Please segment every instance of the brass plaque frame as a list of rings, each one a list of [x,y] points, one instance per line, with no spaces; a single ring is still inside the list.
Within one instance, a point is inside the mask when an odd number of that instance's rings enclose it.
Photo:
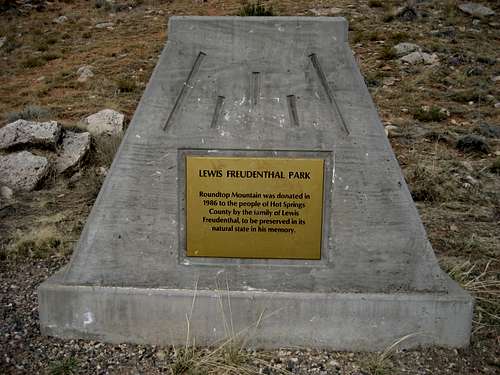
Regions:
[[[244,264],[304,264],[319,265],[328,263],[330,252],[327,251],[329,247],[329,232],[331,215],[324,215],[330,211],[331,204],[330,199],[332,172],[332,151],[316,151],[218,150],[178,149],[179,215],[179,263],[184,264],[229,264],[233,263]],[[200,254],[189,254],[189,244],[193,249],[193,239],[188,237],[193,231],[188,228],[188,220],[192,220],[190,225],[193,229],[193,216],[195,225],[200,217],[199,211],[192,213],[190,218],[186,213],[187,206],[190,205],[190,212],[194,209],[200,211],[201,198],[193,199],[192,203],[187,199],[188,181],[187,158],[197,163],[213,163],[213,161],[240,165],[246,162],[271,165],[276,164],[289,166],[293,170],[297,166],[314,166],[316,177],[314,183],[322,186],[315,186],[316,200],[310,202],[314,213],[304,213],[309,219],[315,216],[315,221],[308,228],[310,233],[300,233],[302,228],[296,225],[299,242],[297,247],[293,248],[295,241],[287,240],[287,236],[271,234],[267,235],[271,242],[275,241],[278,247],[280,236],[284,241],[288,253],[283,254],[283,246],[273,253],[273,247],[261,238],[260,246],[268,249],[237,251],[240,246],[246,247],[245,241],[252,237],[252,233],[238,234],[229,232],[227,238],[234,240],[227,242],[234,247],[225,251],[219,251],[216,243],[212,246],[203,246],[212,249]],[[281,187],[291,185],[286,180],[289,176],[279,176]],[[214,233],[211,239],[221,240],[221,233]],[[300,190],[300,182],[295,181],[292,185]],[[207,181],[199,178],[191,176],[192,181]],[[272,175],[265,183],[272,183],[273,179]],[[321,168],[322,178],[319,178],[318,167]],[[237,181],[232,179],[227,181],[234,185]],[[283,225],[287,227],[290,231],[290,225]],[[199,241],[195,247],[199,249]],[[312,182],[305,180],[304,184]],[[304,172],[304,179],[308,176]],[[225,223],[226,229],[230,225]],[[255,241],[257,246],[260,241]]]

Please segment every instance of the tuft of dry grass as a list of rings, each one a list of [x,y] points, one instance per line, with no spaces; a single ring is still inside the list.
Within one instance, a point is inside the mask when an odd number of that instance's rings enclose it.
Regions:
[[[110,167],[117,151],[120,145],[122,140],[122,136],[115,136],[103,135],[93,139],[93,144],[92,151],[90,156],[91,164],[99,166]]]
[[[491,266],[498,260],[490,259],[484,266],[480,266],[478,263],[474,263],[469,260],[455,265],[446,267],[448,274],[466,290],[473,295],[477,302],[475,318],[478,329],[488,326],[495,326],[500,328],[500,280],[498,272]]]
[[[56,227],[51,225],[34,228],[28,232],[18,232],[15,237],[13,242],[7,250],[7,256],[15,259],[20,258],[32,257],[37,258],[44,258],[53,255],[61,249],[63,241],[59,232]]]
[[[409,169],[406,174],[407,181],[410,187],[412,196],[415,201],[434,202],[441,201],[445,201],[454,196],[456,190],[444,173],[435,169],[418,165]]]
[[[427,109],[421,108],[416,109],[413,113],[413,117],[417,120],[424,122],[439,122],[446,119],[447,118],[447,114],[440,108],[436,106],[431,107]]]

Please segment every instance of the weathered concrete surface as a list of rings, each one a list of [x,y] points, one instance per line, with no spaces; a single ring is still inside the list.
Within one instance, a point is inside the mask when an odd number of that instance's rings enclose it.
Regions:
[[[222,274],[241,303],[233,307],[233,316],[241,320],[241,326],[253,324],[247,312],[255,298],[272,311],[281,297],[289,299],[295,316],[277,314],[274,339],[256,343],[264,346],[315,345],[312,338],[300,339],[310,329],[322,338],[317,345],[333,348],[379,348],[380,344],[410,333],[406,328],[437,329],[437,338],[416,338],[414,343],[459,346],[467,345],[472,302],[440,269],[384,130],[347,42],[347,24],[343,18],[315,17],[171,17],[169,25],[169,39],[127,132],[69,265],[58,281],[44,285],[40,288],[42,327],[47,333],[58,335],[86,333],[78,314],[89,313],[103,323],[93,326],[92,334],[108,341],[132,340],[153,342],[159,338],[158,329],[177,330],[185,315],[176,310],[191,300],[194,284],[202,295],[214,295],[217,276]],[[326,153],[322,259],[318,261],[231,259],[193,259],[185,256],[184,159],[185,154],[291,156],[308,151],[314,155]],[[79,305],[70,315],[46,302],[58,295],[71,297],[71,303]],[[217,319],[210,297],[200,299],[199,311],[209,319]],[[145,321],[166,308],[172,315],[154,329]],[[373,322],[373,330],[384,321],[385,336],[368,335],[368,326],[360,321]],[[212,327],[201,325],[196,342],[206,342],[212,335]],[[130,324],[106,318],[134,311],[139,308]],[[456,322],[461,335],[454,336],[444,321]],[[310,325],[318,316],[322,317],[318,326]],[[147,292],[164,296],[150,299]],[[99,290],[87,287],[102,286]]]
[[[15,190],[19,190],[30,191],[34,189],[46,175],[49,169],[49,165],[48,161],[45,157],[33,155],[32,153],[25,151],[20,152],[2,156],[0,154],[0,185],[5,185]]]
[[[42,122],[34,122],[20,119],[1,128],[0,129],[0,149],[6,149],[21,146],[40,146],[52,148],[55,148],[59,140],[61,133],[61,126],[56,121]]]
[[[184,345],[187,331],[185,317],[190,315],[190,333],[198,345],[214,345],[225,337],[225,327],[232,322],[235,331],[248,340],[249,344],[259,348],[308,347],[355,351],[383,351],[396,340],[409,335],[414,335],[403,341],[397,348],[410,348],[418,346],[439,345],[447,347],[463,347],[467,345],[470,331],[473,307],[470,297],[450,283],[450,294],[374,293],[297,293],[250,291],[202,290],[182,290],[158,288],[137,288],[63,285],[57,276],[41,286],[39,299],[42,333],[70,339],[84,338],[118,343],[125,342],[145,343],[161,345]]]
[[[55,167],[58,173],[62,173],[76,166],[86,155],[90,148],[91,140],[90,133],[86,132],[78,133],[70,131],[66,131],[63,138],[61,146],[61,150],[55,161]]]

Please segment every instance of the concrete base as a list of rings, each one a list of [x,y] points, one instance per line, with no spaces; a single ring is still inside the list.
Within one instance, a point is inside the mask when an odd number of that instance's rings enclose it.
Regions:
[[[450,293],[407,293],[395,294],[373,293],[292,293],[283,292],[186,290],[62,285],[59,273],[42,284],[39,289],[40,319],[42,333],[68,339],[84,338],[115,343],[127,342],[166,345],[182,345],[186,343],[187,321],[189,316],[191,337],[195,339],[196,345],[211,346],[226,338],[241,335],[251,346],[259,348],[308,347],[355,351],[380,351],[405,336],[412,335],[401,343],[401,347],[409,348],[418,346],[437,345],[447,347],[463,347],[468,344],[473,310],[473,299],[450,281]]]

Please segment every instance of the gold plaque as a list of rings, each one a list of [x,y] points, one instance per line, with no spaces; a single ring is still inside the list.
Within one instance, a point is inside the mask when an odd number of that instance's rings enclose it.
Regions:
[[[186,156],[186,234],[187,256],[198,257],[265,258],[281,259],[321,259],[324,160],[304,158]]]

